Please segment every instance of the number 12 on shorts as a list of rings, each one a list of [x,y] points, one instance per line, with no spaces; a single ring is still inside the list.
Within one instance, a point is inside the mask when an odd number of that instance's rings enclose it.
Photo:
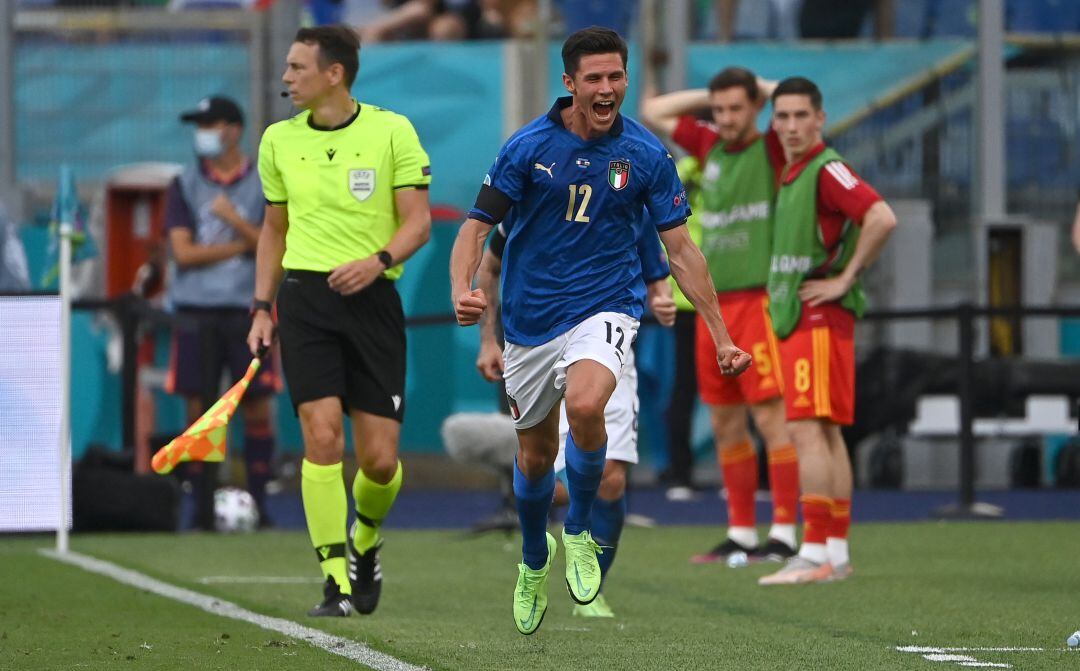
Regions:
[[[622,349],[621,349],[625,339],[625,334],[624,329],[620,326],[614,326],[610,321],[606,321],[606,339],[608,344],[614,344],[616,350],[619,354],[621,359],[624,353]],[[617,334],[617,342],[613,342],[613,337]]]

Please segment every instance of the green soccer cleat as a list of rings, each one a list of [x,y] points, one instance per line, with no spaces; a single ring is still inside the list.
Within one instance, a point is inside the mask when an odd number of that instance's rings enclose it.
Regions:
[[[548,605],[547,578],[557,551],[556,541],[550,533],[546,533],[548,552],[548,561],[542,569],[532,570],[524,563],[519,564],[519,575],[514,594],[514,618],[516,627],[521,634],[530,635],[538,629],[543,620]]]
[[[586,530],[576,535],[568,535],[564,530],[562,535],[566,556],[566,585],[572,599],[583,606],[589,604],[598,596],[602,578],[597,556],[604,551],[592,538],[590,532]]]
[[[609,618],[616,617],[602,594],[598,594],[594,601],[587,605],[574,604],[572,615],[580,617]]]

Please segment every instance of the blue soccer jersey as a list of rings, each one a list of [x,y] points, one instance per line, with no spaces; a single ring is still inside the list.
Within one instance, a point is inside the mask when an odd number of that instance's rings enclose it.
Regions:
[[[671,156],[656,138],[639,123],[618,115],[608,134],[589,142],[565,129],[560,112],[571,104],[571,97],[559,98],[548,114],[529,123],[505,143],[484,181],[514,203],[506,215],[508,235],[502,269],[503,324],[507,342],[532,347],[545,343],[601,311],[620,312],[637,319],[642,316],[645,291],[637,242],[643,207],[659,232],[682,225],[691,213]],[[474,207],[469,216],[492,224],[500,223],[489,213]]]
[[[640,218],[638,226],[637,248],[642,270],[644,283],[650,283],[667,278],[670,274],[670,268],[660,239],[654,225],[649,217],[645,215]]]
[[[670,275],[670,268],[661,241],[655,228],[645,212],[639,221],[637,227],[637,249],[642,271],[643,279],[646,284],[665,279]],[[489,246],[492,253],[501,263],[508,233],[507,231],[511,222],[505,221],[498,225],[488,238]]]

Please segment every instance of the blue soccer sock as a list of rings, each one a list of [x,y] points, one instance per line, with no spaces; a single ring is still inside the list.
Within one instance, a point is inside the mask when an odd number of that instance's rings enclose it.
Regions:
[[[614,560],[618,543],[624,524],[626,513],[626,499],[625,495],[614,501],[608,501],[597,498],[593,505],[591,519],[593,539],[603,547],[603,553],[597,556],[603,580],[605,578]]]
[[[530,569],[537,570],[543,568],[548,560],[548,551],[546,535],[547,521],[555,486],[554,470],[550,470],[538,479],[531,481],[527,479],[518,466],[515,458],[513,488],[522,534],[522,543],[523,561]]]
[[[590,452],[581,450],[574,441],[572,432],[568,432],[565,449],[566,473],[569,497],[569,507],[564,523],[565,534],[576,535],[590,528],[590,520],[593,506],[602,476],[606,457],[606,443],[597,450]]]

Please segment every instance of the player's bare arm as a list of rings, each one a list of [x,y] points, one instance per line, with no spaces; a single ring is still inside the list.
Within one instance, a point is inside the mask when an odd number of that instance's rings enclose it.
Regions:
[[[667,327],[673,326],[676,318],[677,308],[670,283],[666,277],[648,284],[646,300],[650,311],[661,325]]]
[[[482,256],[484,242],[494,226],[469,217],[460,228],[452,250],[450,266],[452,299],[459,326],[469,326],[477,323],[488,305],[483,290],[471,288]]]
[[[685,115],[708,109],[710,105],[709,93],[707,89],[702,88],[674,92],[647,99],[643,102],[641,112],[641,120],[654,131],[669,137],[673,134],[677,126],[679,117]]]
[[[479,318],[480,334],[480,348],[476,362],[477,369],[488,382],[496,382],[502,379],[504,368],[503,354],[497,338],[495,322],[495,309],[484,311]],[[501,273],[501,265],[499,259],[488,249],[483,255],[476,277],[476,289],[481,292],[492,306],[497,306],[499,299],[499,281]]]
[[[255,300],[273,302],[283,275],[282,260],[285,250],[285,237],[288,227],[288,216],[287,205],[266,205],[256,256]],[[251,354],[256,354],[259,350],[272,344],[274,337],[274,325],[270,313],[264,310],[256,310],[253,315],[252,324],[247,340]]]
[[[367,287],[373,282],[386,270],[405,261],[430,239],[431,221],[428,191],[424,189],[402,189],[394,192],[396,208],[399,214],[401,223],[400,227],[383,250],[389,254],[392,261],[389,267],[375,254],[344,264],[333,269],[328,277],[328,284],[333,290],[345,295],[355,294]]]
[[[895,214],[886,202],[882,200],[873,204],[864,216],[859,238],[851,259],[840,274],[833,278],[805,281],[799,288],[799,299],[814,306],[841,299],[853,285],[861,271],[867,267],[877,258],[897,223]]]
[[[718,361],[722,374],[730,376],[738,375],[752,363],[750,355],[738,348],[732,341],[722,318],[716,296],[716,292],[703,255],[690,237],[686,226],[679,226],[659,233],[666,249],[672,274],[679,286],[705,322],[716,347]]]

